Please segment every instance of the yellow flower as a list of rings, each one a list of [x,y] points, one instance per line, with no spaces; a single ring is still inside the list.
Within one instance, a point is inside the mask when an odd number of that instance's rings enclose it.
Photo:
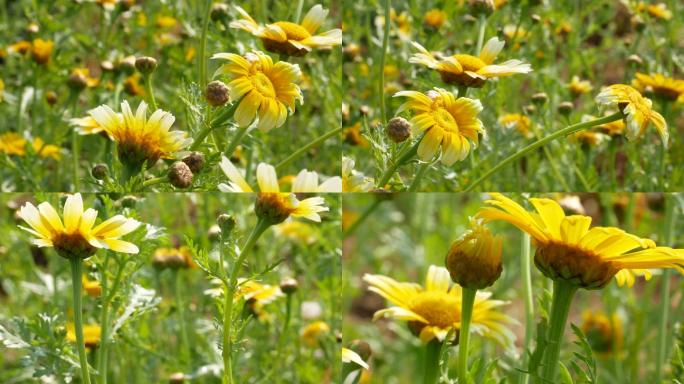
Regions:
[[[141,77],[140,73],[136,72],[136,73],[126,78],[123,83],[124,89],[126,93],[132,96],[140,96],[145,94],[144,88],[140,85],[140,81]]]
[[[532,71],[530,65],[518,60],[509,60],[500,64],[493,64],[494,60],[506,44],[495,37],[485,43],[478,57],[466,54],[455,54],[451,56],[435,55],[416,42],[411,42],[418,51],[409,59],[409,63],[420,64],[439,72],[443,82],[449,84],[479,88],[489,79],[527,73]]]
[[[625,116],[626,131],[626,135],[629,140],[633,140],[643,135],[651,122],[660,135],[664,144],[667,145],[669,135],[667,128],[667,123],[661,114],[651,109],[652,103],[650,99],[644,97],[636,90],[628,85],[616,84],[604,88],[596,97],[596,101],[601,105],[620,109]]]
[[[284,295],[279,286],[274,286],[259,283],[253,280],[248,280],[240,278],[242,279],[238,279],[238,288],[234,296],[235,301],[242,299],[244,299],[252,313],[261,321],[268,321],[272,318],[269,313],[265,311],[264,306],[274,301],[279,298],[284,296]]]
[[[566,36],[570,33],[572,32],[572,26],[569,22],[565,21],[562,21],[557,27],[554,32],[558,35],[562,36]]]
[[[611,136],[615,136],[622,135],[625,129],[625,125],[624,120],[617,120],[615,121],[596,126],[594,128],[604,134]],[[581,121],[585,122],[597,119],[595,116],[587,115],[583,115]]]
[[[227,74],[231,77],[228,85],[230,92],[230,98],[235,102],[241,100],[233,117],[240,127],[248,127],[258,115],[258,120],[257,128],[265,131],[282,126],[288,115],[288,107],[290,115],[295,112],[295,101],[303,102],[303,98],[300,88],[295,82],[300,80],[301,76],[300,66],[281,61],[274,64],[272,59],[267,55],[261,52],[256,51],[248,54],[243,57],[233,53],[218,53],[212,56],[212,59],[224,59],[232,63],[221,66],[217,72]]]
[[[78,79],[89,88],[93,88],[99,84],[99,79],[90,76],[90,72],[88,68],[73,68],[70,77]]]
[[[166,268],[176,269],[181,268],[196,268],[196,264],[194,263],[189,247],[182,246],[177,248],[173,247],[164,247],[156,249],[152,261],[154,266],[161,269]]]
[[[258,217],[272,225],[281,223],[289,217],[300,217],[317,222],[321,221],[319,213],[329,211],[329,208],[325,204],[325,200],[321,197],[312,197],[302,200],[298,200],[297,196],[293,193],[266,192],[262,192],[257,195],[257,200],[255,204],[255,211]]]
[[[302,331],[301,335],[302,339],[306,345],[312,348],[316,347],[321,339],[330,332],[330,328],[328,324],[323,321],[316,321],[307,325]]]
[[[354,170],[354,165],[355,163],[353,159],[345,156],[343,156],[342,163],[342,192],[368,192],[372,190],[374,186],[374,182],[372,178],[368,178],[362,173]]]
[[[399,320],[407,321],[412,332],[420,338],[422,342],[427,343],[434,339],[441,341],[445,340],[449,331],[456,331],[460,330],[461,287],[456,284],[451,285],[448,271],[444,268],[431,265],[429,267],[424,287],[414,283],[402,283],[386,276],[380,275],[365,274],[363,280],[369,284],[369,290],[378,294],[395,306],[377,311],[374,315],[374,320],[384,317],[390,317]],[[516,336],[505,327],[514,321],[510,318],[496,310],[504,305],[504,301],[490,300],[491,293],[482,291],[477,293],[474,305],[471,326],[472,330],[503,345],[510,345]]]
[[[22,40],[9,46],[8,51],[12,53],[17,53],[22,55],[25,54],[30,51],[32,46],[31,42]]]
[[[347,127],[344,131],[344,138],[345,142],[349,144],[354,146],[358,146],[367,147],[369,144],[368,140],[361,134],[361,128],[362,126],[360,121],[351,126]]]
[[[592,219],[588,216],[580,215],[566,216],[561,206],[553,200],[544,198],[530,198],[529,202],[536,208],[537,213],[528,212],[514,201],[497,192],[486,202],[489,206],[481,208],[477,216],[487,222],[498,220],[506,221],[532,236],[536,243],[535,264],[547,278],[567,281],[587,289],[598,289],[604,287],[614,276],[620,286],[626,282],[631,287],[634,283],[634,275],[646,274],[648,268],[675,268],[684,274],[684,252],[665,247],[657,247],[653,241],[641,238],[614,227],[590,227]]]
[[[0,102],[4,101],[3,100],[4,88],[4,83],[2,79],[0,79]]]
[[[666,100],[672,101],[677,100],[684,103],[684,80],[682,80],[671,78],[658,74],[649,75],[640,73],[636,73],[636,79],[632,80],[632,84],[639,92],[644,93],[653,94]]]
[[[443,11],[439,9],[432,9],[425,13],[423,20],[424,25],[433,28],[437,29],[441,27],[445,23],[447,18],[447,14]]]
[[[529,138],[534,137],[534,133],[531,130],[532,122],[528,117],[521,114],[512,113],[510,114],[505,114],[498,118],[498,123],[508,129],[514,128],[520,132],[524,137]]]
[[[81,195],[77,193],[67,197],[63,211],[63,222],[54,208],[47,202],[40,203],[37,208],[29,202],[21,207],[18,214],[31,228],[20,226],[19,227],[35,236],[31,243],[39,247],[54,247],[59,255],[66,258],[78,257],[85,258],[92,256],[99,248],[110,249],[116,252],[138,254],[138,247],[131,243],[118,239],[133,231],[141,224],[137,221],[118,214],[94,227],[98,212],[90,207],[84,211]]]
[[[155,23],[156,27],[161,28],[171,28],[176,26],[178,22],[174,17],[168,16],[158,15],[156,18]]]
[[[501,255],[503,238],[499,236],[495,236],[477,220],[471,220],[470,229],[459,239],[453,242],[447,254],[445,263],[452,280],[462,287],[474,289],[482,289],[492,285],[500,276],[502,271]]]
[[[83,326],[84,345],[89,349],[95,348],[100,342],[101,338],[101,329],[99,325],[89,325],[87,324]],[[67,331],[66,337],[68,341],[74,343],[77,341],[76,338],[75,327],[73,323],[67,323],[66,327]]]
[[[583,144],[589,146],[596,146],[600,144],[605,141],[609,137],[602,133],[589,130],[584,130],[586,131],[581,131],[574,134],[573,137],[574,139]]]
[[[510,24],[504,26],[503,30],[503,34],[505,38],[509,41],[513,40],[515,38],[516,40],[523,39],[527,36],[527,30],[523,27]]]
[[[299,221],[287,221],[274,227],[274,231],[277,235],[287,237],[294,240],[299,241],[305,244],[312,244],[316,242],[316,233],[314,227],[306,223]]]
[[[640,2],[636,4],[635,10],[638,12],[647,12],[651,16],[663,20],[668,20],[672,18],[672,12],[667,9],[667,5],[665,3],[651,4],[647,4],[643,2]]]
[[[415,113],[411,121],[413,132],[426,132],[418,148],[418,156],[424,161],[430,161],[441,147],[442,151],[441,162],[448,166],[464,159],[468,154],[472,145],[477,146],[479,133],[484,133],[483,123],[476,117],[483,108],[479,100],[460,97],[440,88],[436,88],[425,94],[414,91],[406,91],[398,92],[394,96],[408,97],[410,100],[404,103],[397,112],[398,114],[407,109]]]
[[[315,193],[319,192],[324,193],[328,192],[335,193],[342,191],[342,179],[338,176],[332,177],[320,184],[318,182],[318,174],[312,171],[310,172],[305,169],[299,173],[292,183],[291,192],[298,193]],[[254,192],[244,178],[242,174],[232,163],[229,159],[224,156],[219,165],[223,172],[230,180],[229,184],[222,183],[218,185],[219,190],[223,192]],[[256,175],[258,185],[261,192],[280,192],[276,171],[274,167],[265,163],[261,163],[257,166]]]
[[[285,21],[280,21],[263,26],[258,24],[245,10],[238,6],[234,7],[243,19],[230,22],[230,27],[244,30],[251,33],[262,40],[265,49],[271,52],[293,56],[304,56],[313,49],[328,49],[342,43],[342,29],[333,29],[324,33],[316,34],[328,14],[328,10],[317,4],[307,13],[301,23],[296,23]]]
[[[90,280],[88,278],[85,274],[82,277],[82,284],[83,288],[89,296],[94,297],[99,297],[101,294],[102,288],[99,282]]]
[[[357,353],[350,349],[342,347],[341,351],[342,363],[354,363],[365,369],[369,369],[369,366]]]
[[[33,40],[31,52],[33,60],[37,63],[43,65],[48,63],[53,49],[54,43],[50,40],[44,40],[39,38],[34,40]]]
[[[582,320],[581,328],[587,339],[592,349],[601,357],[607,357],[619,352],[621,348],[623,340],[623,333],[621,321],[617,313],[610,317],[603,313],[586,310],[582,313]]]
[[[60,159],[60,150],[57,146],[49,144],[45,144],[42,138],[36,137],[32,143],[33,150],[40,156],[44,158],[50,157],[56,160]]]
[[[175,119],[171,113],[158,109],[147,119],[147,105],[144,101],[140,103],[134,115],[127,101],[123,101],[121,105],[121,113],[116,113],[108,105],[102,105],[88,112],[90,116],[108,135],[111,139],[117,143],[119,159],[125,164],[129,165],[139,170],[146,161],[148,167],[154,165],[159,158],[173,158],[175,154],[189,145],[192,141],[184,131],[170,131]],[[79,121],[71,121],[78,126]],[[80,126],[85,130],[87,126]]]
[[[26,150],[25,148],[28,141],[15,132],[9,132],[0,135],[0,152],[5,153],[8,155],[13,155],[22,156],[26,155]],[[35,153],[44,158],[50,157],[58,161],[60,157],[60,148],[54,145],[44,143],[43,139],[36,137],[31,144]]]
[[[582,94],[589,93],[593,88],[591,84],[588,80],[582,80],[576,75],[572,77],[571,81],[568,85],[568,88],[571,94],[576,97]]]

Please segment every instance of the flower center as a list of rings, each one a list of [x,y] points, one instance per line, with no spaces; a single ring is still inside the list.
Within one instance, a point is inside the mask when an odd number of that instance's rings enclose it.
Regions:
[[[67,259],[76,258],[86,259],[91,256],[96,252],[96,248],[91,245],[82,235],[80,232],[70,233],[65,233],[59,232],[53,238],[53,244],[55,249],[59,255]]]
[[[285,21],[275,22],[274,24],[281,28],[285,33],[288,40],[300,41],[305,39],[311,37],[311,35],[308,30],[301,26],[297,24]]]
[[[271,81],[265,74],[259,72],[250,77],[251,81],[256,90],[263,96],[269,98],[274,98],[276,95],[275,90]]]
[[[410,309],[424,318],[432,325],[442,328],[448,328],[460,320],[460,306],[457,298],[444,292],[427,291],[420,293],[413,298],[409,304]]]
[[[438,108],[433,115],[436,123],[442,128],[447,131],[454,132],[458,132],[458,125],[455,120],[451,113],[447,110],[443,108]]]
[[[476,72],[480,69],[486,66],[487,64],[477,57],[471,55],[463,54],[457,54],[452,56],[460,63],[464,70],[469,71]]]

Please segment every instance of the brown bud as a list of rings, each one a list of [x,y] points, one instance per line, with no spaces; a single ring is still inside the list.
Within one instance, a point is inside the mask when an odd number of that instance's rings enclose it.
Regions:
[[[76,72],[70,75],[67,79],[67,84],[69,88],[75,91],[81,91],[87,87],[87,79],[82,73]]]
[[[523,112],[524,110],[525,114],[530,115],[535,114],[537,110],[535,105],[531,104],[530,104],[523,107]]]
[[[127,208],[135,208],[136,204],[137,204],[138,200],[135,196],[129,195],[122,197],[120,201],[122,207]]]
[[[144,75],[148,75],[154,72],[157,66],[157,60],[151,57],[144,56],[136,59],[135,62],[135,68]]]
[[[205,98],[208,103],[212,106],[216,107],[224,105],[229,101],[229,97],[230,91],[226,84],[222,82],[217,80],[218,81],[213,81],[207,84],[205,91]]]
[[[169,180],[172,185],[176,187],[181,189],[189,187],[192,183],[193,178],[193,174],[189,167],[182,161],[178,161],[173,163],[169,170],[168,175]]]
[[[370,107],[366,105],[361,105],[359,108],[359,113],[360,111],[361,115],[368,116],[370,113]]]
[[[560,103],[557,108],[558,112],[562,115],[566,116],[570,114],[574,108],[574,106],[572,102],[566,101]]]
[[[169,376],[169,384],[181,384],[185,382],[185,375],[181,372],[177,372],[172,374]]]
[[[58,98],[57,94],[53,91],[49,91],[45,93],[45,99],[47,103],[51,106],[55,105],[57,103],[58,99]]]
[[[283,279],[280,284],[280,288],[282,292],[288,295],[292,294],[296,292],[298,288],[298,283],[296,279],[288,277]]]
[[[386,129],[386,133],[389,138],[396,143],[402,142],[408,139],[411,135],[411,124],[405,119],[401,117],[393,117],[388,123]]]
[[[544,105],[548,100],[548,96],[546,93],[540,92],[542,93],[537,93],[531,96],[531,99],[534,104],[539,105]]]
[[[221,235],[221,231],[219,226],[215,224],[210,227],[207,233],[207,235],[210,241],[214,242],[219,240]]]
[[[203,168],[205,160],[204,155],[200,152],[191,152],[191,153],[182,159],[182,160],[190,169],[193,174],[199,173]]]
[[[360,356],[362,360],[367,361],[372,354],[372,350],[369,344],[362,340],[356,339],[351,341],[348,348],[356,353]]]
[[[91,170],[91,175],[97,180],[104,180],[107,178],[108,174],[108,168],[106,164],[96,164]]]
[[[119,61],[117,66],[117,70],[118,69],[128,74],[132,74],[135,70],[136,57],[132,56],[127,56]]]
[[[234,217],[230,215],[226,214],[222,214],[218,216],[217,221],[218,226],[223,236],[230,236],[230,235],[236,226],[236,221]]]
[[[470,0],[469,3],[470,8],[473,15],[481,15],[488,16],[492,14],[494,10],[494,4],[493,0]]]

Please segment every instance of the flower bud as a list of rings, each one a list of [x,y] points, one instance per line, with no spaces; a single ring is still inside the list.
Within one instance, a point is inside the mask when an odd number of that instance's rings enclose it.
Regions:
[[[124,72],[128,74],[132,74],[135,70],[136,59],[135,57],[131,55],[124,58],[119,61],[118,64],[117,68]]]
[[[210,241],[213,242],[220,240],[221,232],[220,228],[218,225],[214,224],[209,229],[207,233],[207,235]]]
[[[189,167],[182,161],[178,161],[173,163],[169,170],[168,175],[169,180],[171,184],[175,187],[183,189],[189,187],[192,183],[193,178],[193,174]]]
[[[348,348],[356,353],[360,356],[362,360],[366,361],[370,358],[372,354],[372,350],[369,344],[362,340],[356,339],[351,341]]]
[[[408,139],[411,135],[411,124],[405,119],[401,117],[393,117],[388,123],[386,128],[386,132],[389,138],[396,143],[400,143]]]
[[[370,115],[370,107],[366,105],[362,105],[359,107],[359,111],[361,115],[366,116]]]
[[[282,292],[288,295],[292,294],[296,292],[298,288],[298,283],[296,279],[288,277],[288,278],[283,279],[280,284],[280,288]]]
[[[205,93],[205,98],[208,103],[212,106],[216,107],[224,105],[229,101],[229,89],[226,84],[220,81],[216,80],[211,82],[206,86]]]
[[[79,92],[86,88],[88,84],[86,76],[80,71],[73,71],[67,79],[67,84],[70,89],[74,91]]]
[[[96,164],[91,170],[91,175],[97,180],[105,180],[108,176],[108,168],[106,164]]]
[[[574,108],[574,106],[572,102],[566,101],[565,102],[561,102],[557,107],[558,112],[562,115],[567,116],[571,113]]]
[[[493,0],[470,0],[469,3],[470,8],[473,15],[481,15],[488,16],[492,14],[494,10],[494,4]]]
[[[224,214],[218,215],[217,222],[218,226],[221,232],[225,236],[230,236],[230,235],[236,226],[236,221],[234,217],[230,215]]]
[[[227,4],[221,3],[216,3],[212,5],[210,16],[211,20],[215,22],[217,21],[226,19],[229,13],[229,9]]]
[[[169,376],[169,384],[181,384],[185,382],[185,375],[181,372],[177,372],[172,374]]]
[[[628,63],[629,63],[635,66],[639,66],[643,65],[643,60],[639,55],[633,54],[627,58]]]
[[[530,104],[523,107],[523,111],[528,115],[533,115],[537,110],[536,106],[532,104]]]
[[[136,205],[138,200],[135,196],[129,195],[122,197],[120,201],[122,207],[125,208],[135,208]]]
[[[157,66],[157,60],[151,57],[144,56],[136,59],[135,62],[135,68],[144,75],[148,75],[154,72]]]
[[[193,174],[197,174],[203,169],[204,163],[204,155],[200,152],[192,152],[184,158],[182,160],[190,169]]]
[[[531,99],[533,103],[540,106],[545,104],[548,100],[548,96],[546,93],[540,92],[542,93],[537,93],[531,96]]]
[[[453,281],[465,288],[476,289],[482,289],[492,285],[500,276],[502,269],[501,259],[502,245],[502,237],[493,235],[484,225],[474,219],[471,223],[471,229],[451,245],[446,258],[446,267],[450,274]]]
[[[114,70],[114,66],[112,62],[110,61],[103,61],[100,63],[100,67],[103,72],[110,72]]]
[[[57,94],[53,91],[49,91],[45,93],[45,99],[47,103],[51,106],[55,105],[57,103],[58,99],[58,98]]]

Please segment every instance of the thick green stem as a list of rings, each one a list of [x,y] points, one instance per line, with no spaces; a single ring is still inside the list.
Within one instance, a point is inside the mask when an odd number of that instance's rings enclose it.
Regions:
[[[202,129],[193,140],[193,144],[190,146],[190,150],[196,150],[204,141],[208,135],[214,131],[214,129],[221,127],[229,118],[232,118],[242,99],[232,102],[234,103],[227,108],[223,108],[219,114],[213,119],[210,118],[212,114],[208,111],[204,126]],[[231,156],[235,148],[231,148]],[[240,128],[246,131],[246,128]],[[236,143],[234,147],[238,147]]]
[[[97,368],[99,375],[99,384],[107,384],[107,371],[106,352],[108,344],[107,342],[109,335],[108,319],[109,315],[109,306],[107,302],[105,302],[105,298],[108,292],[108,280],[106,274],[110,257],[110,252],[105,249],[105,258],[102,267],[101,288],[102,286],[101,297],[101,316],[100,320],[101,334],[101,338],[97,356]]]
[[[421,163],[417,172],[414,178],[408,189],[408,192],[415,192],[418,188],[422,179],[427,171],[429,167],[432,164],[429,162],[424,162],[422,163]]]
[[[467,192],[474,190],[479,185],[501,169],[518,159],[528,154],[534,150],[558,138],[567,136],[574,133],[587,129],[591,127],[622,119],[622,112],[617,112],[617,113],[586,122],[572,125],[558,131],[535,142],[529,145],[503,160],[495,166],[490,169],[482,176],[469,185],[464,191]]]
[[[82,259],[73,256],[70,260],[71,265],[73,294],[74,327],[76,336],[77,349],[79,357],[81,369],[81,377],[84,384],[90,384],[90,378],[88,368],[88,364],[83,331],[82,306],[82,296],[81,292],[82,288]]]
[[[149,99],[148,100],[151,106],[153,111],[157,111],[157,105],[152,86],[152,73],[145,75],[144,78],[145,90],[147,94]]]
[[[525,332],[523,348],[522,365],[525,370],[529,357],[530,346],[534,331],[535,326],[534,319],[534,305],[532,292],[531,273],[531,260],[530,235],[526,233],[522,232],[521,238],[520,261],[521,277],[523,289],[523,296],[525,308]],[[518,380],[518,384],[527,384],[529,379],[528,373],[523,370],[519,373]]]
[[[459,353],[458,358],[459,362],[458,367],[458,382],[460,383],[467,384],[468,368],[468,358],[469,338],[470,334],[469,330],[472,317],[474,301],[478,289],[464,288],[462,290],[462,298],[460,318],[461,318],[461,326],[459,330]]]
[[[396,160],[383,174],[380,178],[380,180],[377,185],[379,188],[383,188],[387,184],[399,167],[403,165],[408,161],[414,156],[416,155],[418,147],[423,138],[423,137],[416,141],[414,145]]]
[[[186,321],[185,308],[182,291],[182,277],[180,271],[176,270],[175,273],[174,290],[178,312],[181,337],[181,351],[184,363],[191,361],[191,354],[188,333]]]
[[[231,157],[245,135],[247,133],[248,127],[239,127],[236,133],[233,137],[224,153],[226,157],[230,158]]]
[[[198,53],[198,70],[199,80],[198,82],[202,90],[204,89],[207,83],[206,70],[206,53],[207,37],[209,24],[212,5],[213,0],[206,0],[203,14],[202,25],[202,31],[200,37]]]
[[[235,291],[237,287],[237,280],[243,263],[245,258],[258,239],[270,225],[267,221],[260,219],[246,241],[239,254],[238,258],[232,266],[228,285],[224,290],[224,306],[223,329],[223,351],[222,351],[224,366],[223,382],[229,384],[233,384],[232,365],[232,321],[233,299]]]
[[[656,345],[657,349],[655,369],[656,369],[654,383],[661,383],[667,357],[668,335],[668,327],[670,304],[670,291],[671,269],[665,269],[661,277],[661,284],[660,305],[658,310],[659,316],[659,322]],[[675,197],[667,194],[666,193],[665,198],[666,207],[665,212],[664,234],[663,239],[667,246],[672,246],[674,241],[674,232],[676,217],[675,213],[676,205]]]
[[[555,379],[559,368],[559,359],[565,327],[574,295],[578,287],[564,280],[553,280],[553,298],[548,330],[546,350],[545,349],[542,371],[542,378],[549,383],[556,383]]]
[[[79,169],[79,163],[80,141],[79,134],[74,130],[72,130],[72,168],[73,176],[74,192],[80,192]]]
[[[347,237],[354,233],[358,228],[372,213],[382,202],[384,200],[381,198],[375,198],[374,200],[368,208],[366,208],[359,218],[352,223],[344,232],[344,236]]]
[[[379,82],[378,89],[380,101],[380,112],[383,125],[386,125],[387,121],[385,98],[385,76],[384,71],[385,65],[385,61],[389,43],[389,37],[391,20],[390,19],[390,0],[384,0],[384,15],[385,23],[384,27],[382,48],[379,65]]]
[[[298,157],[305,153],[310,149],[317,146],[331,137],[341,132],[345,128],[339,127],[320,136],[299,149],[280,162],[275,166],[276,170],[280,170],[291,162]]]
[[[424,377],[423,384],[436,384],[439,377],[440,370],[439,366],[440,362],[440,354],[443,343],[436,340],[432,340],[426,345],[425,354],[424,366],[423,379]]]

